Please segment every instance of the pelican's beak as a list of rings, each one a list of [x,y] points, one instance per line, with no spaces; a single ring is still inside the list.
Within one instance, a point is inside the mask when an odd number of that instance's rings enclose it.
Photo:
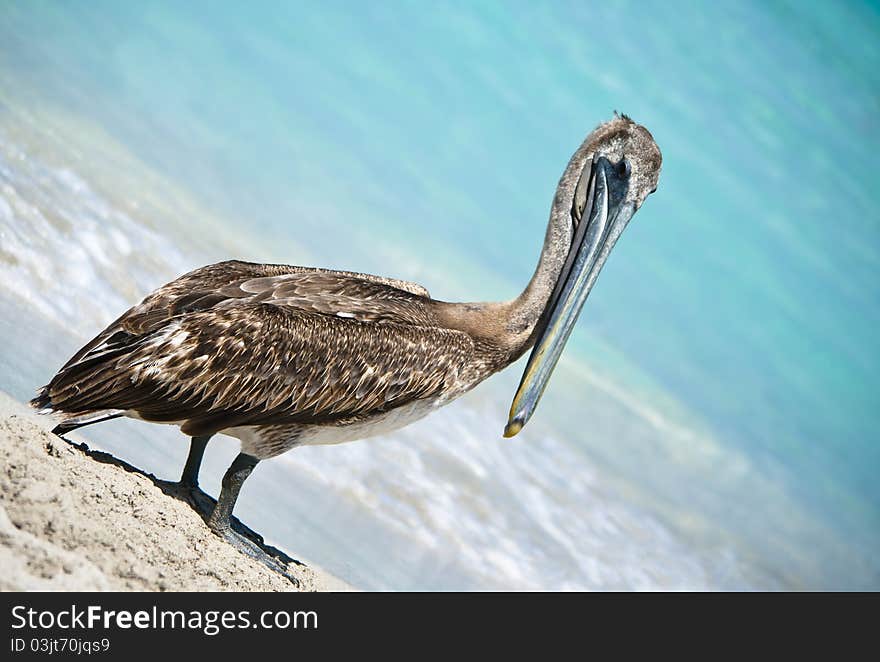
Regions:
[[[625,176],[603,156],[596,158],[583,172],[575,193],[573,219],[578,222],[568,259],[562,271],[553,296],[543,318],[546,322],[531,353],[518,389],[512,403],[504,436],[513,437],[522,429],[534,412],[586,300],[613,246],[635,212],[634,204],[624,201],[628,183],[628,172]],[[578,219],[576,210],[580,207],[583,211]]]

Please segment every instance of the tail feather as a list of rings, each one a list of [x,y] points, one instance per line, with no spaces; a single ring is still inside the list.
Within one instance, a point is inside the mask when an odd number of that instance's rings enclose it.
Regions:
[[[29,405],[41,412],[45,412],[47,413],[52,410],[51,399],[49,393],[49,386],[47,385],[39,389],[36,396],[30,401]]]
[[[102,412],[104,413],[91,414],[87,416],[73,418],[63,422],[53,428],[52,433],[60,436],[67,433],[82,427],[102,422],[123,416],[124,412],[110,412],[112,413]]]
[[[48,385],[41,388],[37,393],[36,397],[31,400],[29,404],[43,414],[57,413],[62,415],[65,419],[52,430],[52,434],[62,435],[82,427],[124,416],[124,412],[117,410],[105,410],[71,413],[57,410],[53,405]]]

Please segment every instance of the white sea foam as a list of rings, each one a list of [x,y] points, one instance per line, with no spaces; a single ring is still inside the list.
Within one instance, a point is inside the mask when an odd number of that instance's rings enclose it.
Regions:
[[[571,443],[541,431],[512,442],[499,439],[498,411],[505,411],[501,402],[481,404],[470,397],[437,412],[431,418],[384,438],[361,442],[329,451],[311,448],[282,456],[294,472],[301,472],[333,494],[364,509],[389,530],[440,557],[467,578],[471,587],[533,589],[702,589],[721,586],[747,588],[751,583],[731,547],[710,556],[700,554],[648,511],[633,504],[603,481],[603,472]],[[415,581],[412,587],[430,587],[430,583]]]
[[[24,300],[43,315],[80,335],[92,333],[133,303],[133,299],[185,270],[187,259],[173,242],[156,231],[136,221],[98,193],[81,177],[68,168],[54,168],[23,152],[5,132],[0,131],[0,279],[8,293]]]

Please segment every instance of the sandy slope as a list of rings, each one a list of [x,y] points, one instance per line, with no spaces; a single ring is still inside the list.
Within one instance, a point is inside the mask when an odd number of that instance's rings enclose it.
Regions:
[[[0,392],[0,569],[0,590],[121,590],[172,591],[197,590],[280,591],[297,590],[293,583],[229,546],[212,534],[191,506],[163,492],[159,482],[108,455],[77,447],[48,433],[52,421],[37,416],[25,406]],[[311,567],[290,565],[303,590],[346,590],[343,582]]]

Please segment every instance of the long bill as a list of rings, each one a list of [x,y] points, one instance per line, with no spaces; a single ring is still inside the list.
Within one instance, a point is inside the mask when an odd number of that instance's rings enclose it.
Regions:
[[[547,321],[530,355],[518,389],[513,400],[504,433],[505,437],[514,437],[531,418],[548,383],[553,370],[573,329],[582,308],[610,252],[634,213],[632,203],[614,204],[609,179],[616,176],[607,158],[600,157],[592,163],[588,193],[579,184],[577,196],[586,194],[588,216],[584,215],[576,230],[570,255],[560,276],[561,289],[557,286],[558,295],[551,302]]]

